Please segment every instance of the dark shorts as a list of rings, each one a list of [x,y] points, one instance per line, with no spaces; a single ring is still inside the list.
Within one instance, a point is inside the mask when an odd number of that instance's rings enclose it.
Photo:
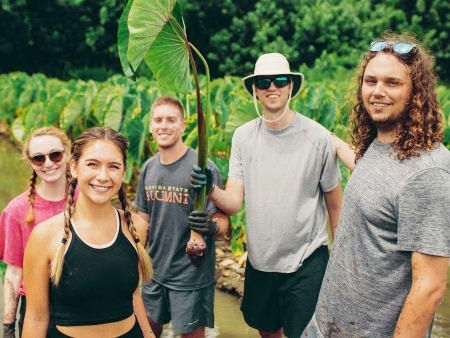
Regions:
[[[241,310],[245,320],[248,325],[258,330],[272,332],[284,328],[284,336],[289,337],[299,337],[313,316],[319,293],[329,257],[328,246],[321,246],[313,252],[313,254],[304,261],[302,266],[295,272],[289,273],[262,272],[254,269],[248,259],[245,273],[244,294]]]
[[[18,324],[19,332],[19,337],[22,337],[22,334],[24,321],[26,309],[26,297],[21,295],[20,297],[19,316]]]
[[[194,290],[173,290],[157,282],[153,281],[151,283],[147,283],[142,286],[142,296],[148,317],[157,323],[163,325],[172,321],[173,330],[178,334],[187,334],[195,331],[198,327],[202,326],[214,328],[214,285]]]

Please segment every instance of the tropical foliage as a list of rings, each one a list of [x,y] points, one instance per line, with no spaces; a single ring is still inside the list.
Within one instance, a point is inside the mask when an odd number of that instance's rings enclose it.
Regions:
[[[105,125],[113,127],[126,135],[129,141],[127,181],[133,194],[139,169],[145,160],[154,154],[157,148],[149,133],[148,127],[150,106],[159,95],[177,96],[185,106],[187,126],[184,138],[185,143],[194,148],[198,147],[196,105],[194,93],[176,95],[163,88],[154,80],[139,78],[135,83],[124,76],[114,76],[103,82],[77,80],[63,81],[38,74],[30,76],[21,72],[0,75],[0,124],[11,132],[11,137],[20,143],[32,129],[45,125],[55,125],[65,130],[75,139],[84,129],[96,125]],[[239,126],[255,117],[252,99],[243,89],[240,78],[229,76],[212,80],[211,85],[211,99],[212,115],[209,121],[210,136],[208,145],[210,157],[219,167],[225,182],[228,171],[228,162],[233,132]],[[330,130],[334,130],[338,135],[345,136],[347,120],[344,97],[347,88],[346,81],[306,81],[306,85],[298,97],[291,104],[293,109],[317,121]],[[235,253],[242,252],[245,239],[245,212],[243,208],[233,219],[232,246]],[[441,85],[438,90],[445,118],[445,144],[450,148],[450,89]],[[342,166],[345,184],[348,173]],[[206,80],[201,76],[200,82]]]
[[[387,29],[396,31],[407,30],[417,34],[435,54],[437,59],[437,69],[441,79],[450,79],[450,69],[447,64],[450,57],[450,2],[446,0],[227,0],[220,1],[200,0],[194,1],[178,0],[182,6],[189,39],[205,55],[211,69],[212,78],[234,75],[241,76],[251,70],[258,55],[270,51],[278,51],[284,53],[292,63],[293,69],[298,69],[302,66],[312,67],[318,60],[327,66],[349,68],[353,67],[361,51],[368,48],[369,43]],[[39,72],[61,78],[95,78],[104,81],[108,75],[120,72],[116,45],[117,39],[116,35],[119,18],[126,5],[126,0],[0,0],[0,55],[5,62],[0,63],[0,73],[22,70],[31,74]],[[138,71],[145,72],[144,66]]]

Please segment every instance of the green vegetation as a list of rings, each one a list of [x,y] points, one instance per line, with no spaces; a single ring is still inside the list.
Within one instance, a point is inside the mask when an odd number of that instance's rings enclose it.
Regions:
[[[131,198],[135,190],[137,176],[142,163],[157,151],[157,146],[151,138],[148,128],[150,107],[155,98],[161,95],[175,95],[163,88],[154,80],[139,77],[135,83],[124,76],[115,75],[103,82],[77,80],[63,81],[38,74],[30,76],[21,72],[0,75],[0,124],[9,131],[14,140],[21,142],[31,130],[44,125],[54,125],[66,130],[74,139],[86,128],[96,125],[104,125],[111,126],[125,135],[129,140],[127,180],[129,184]],[[211,117],[208,122],[210,133],[208,148],[209,157],[218,165],[225,181],[228,173],[228,162],[233,132],[240,125],[256,117],[252,99],[243,89],[240,78],[228,76],[211,81]],[[318,70],[312,69],[306,71],[306,84],[299,96],[291,104],[292,109],[312,118],[344,138],[348,121],[344,98],[346,92],[349,75],[342,75],[341,79],[314,82],[313,76]],[[187,126],[184,138],[186,144],[194,148],[198,148],[196,101],[195,92],[188,94],[176,94],[186,108],[186,116]],[[232,247],[235,253],[241,253],[245,239],[245,209],[233,217]],[[438,91],[445,120],[445,145],[450,148],[450,89],[440,84]],[[341,166],[345,184],[349,174],[345,168]],[[205,77],[200,77],[200,87],[204,88]]]
[[[368,48],[370,42],[387,29],[395,31],[407,30],[417,34],[434,53],[437,60],[437,70],[442,80],[450,81],[448,62],[450,55],[450,2],[446,0],[251,0],[241,1],[179,0],[182,7],[189,40],[203,53],[208,61],[212,78],[218,78],[227,75],[241,76],[249,72],[258,56],[263,53],[277,51],[285,54],[290,61],[293,71],[321,63],[326,73],[341,67],[347,69],[354,67],[360,52]],[[32,0],[0,0],[0,54],[5,62],[0,63],[0,73],[23,71],[30,74],[43,73],[48,76],[66,79],[77,78],[105,81],[111,74],[121,72],[116,46],[118,22],[127,2],[122,0],[48,0],[43,2]],[[150,74],[146,66],[138,70],[142,74]]]

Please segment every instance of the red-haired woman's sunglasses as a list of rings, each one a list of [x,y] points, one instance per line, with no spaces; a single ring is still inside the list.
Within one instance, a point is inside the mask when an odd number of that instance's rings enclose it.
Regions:
[[[52,162],[56,163],[60,162],[63,159],[64,153],[63,151],[55,151],[45,155],[43,154],[39,154],[29,158],[31,162],[32,163],[37,166],[41,166],[45,163],[47,156]]]

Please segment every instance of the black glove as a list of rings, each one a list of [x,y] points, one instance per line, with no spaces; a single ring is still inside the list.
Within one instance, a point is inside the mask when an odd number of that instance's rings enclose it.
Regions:
[[[207,166],[205,169],[205,174],[201,173],[201,169],[198,165],[194,165],[191,174],[190,184],[190,188],[194,189],[195,190],[201,190],[202,186],[206,186],[206,193],[207,195],[211,194],[215,187],[213,173],[210,167]]]
[[[195,231],[203,235],[207,235],[212,236],[216,235],[220,229],[215,221],[213,221],[211,217],[206,211],[202,210],[195,210],[190,213],[188,219],[190,228]]]
[[[6,338],[15,338],[15,322],[11,322],[13,323],[4,323],[3,326],[3,337]]]

